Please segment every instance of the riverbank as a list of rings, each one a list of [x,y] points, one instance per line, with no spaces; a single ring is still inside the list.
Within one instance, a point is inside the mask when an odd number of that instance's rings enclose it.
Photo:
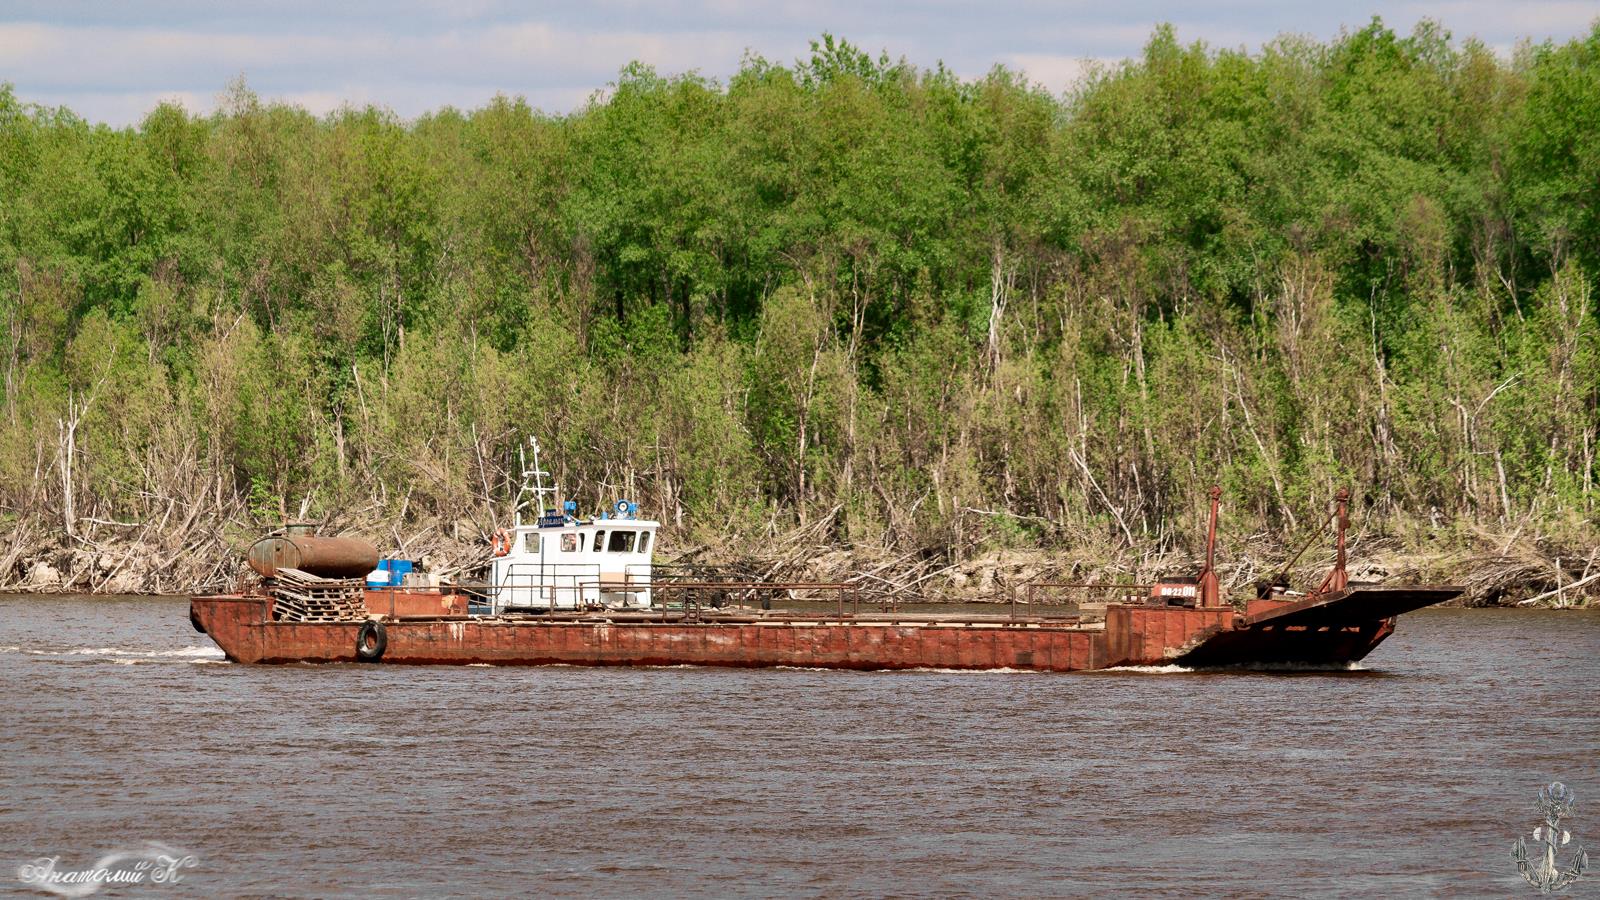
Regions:
[[[668,533],[662,543],[670,552],[656,560],[663,568],[718,579],[859,583],[864,594],[943,602],[1006,602],[1036,582],[1141,584],[1166,576],[1198,573],[1201,559],[1180,549],[1141,551],[1090,542],[1063,549],[973,548],[959,555],[945,548],[900,549],[827,545],[809,531],[797,531],[760,543],[694,541],[694,535]],[[140,594],[194,594],[232,589],[247,573],[241,555],[261,531],[241,523],[178,529],[123,522],[82,521],[72,535],[38,522],[15,523],[0,535],[0,592]],[[1558,608],[1600,605],[1600,550],[1563,547],[1522,537],[1473,532],[1428,548],[1398,538],[1354,532],[1351,536],[1349,574],[1352,581],[1461,584],[1467,591],[1451,605]],[[408,530],[375,522],[329,522],[324,532],[354,534],[374,543],[385,554],[418,560],[425,570],[465,578],[489,559],[487,543],[470,523],[418,525]],[[1256,581],[1274,576],[1294,551],[1258,535],[1219,549],[1218,570],[1226,595],[1247,595]],[[1289,571],[1290,584],[1301,590],[1315,587],[1332,563],[1331,549],[1318,546],[1304,554]]]

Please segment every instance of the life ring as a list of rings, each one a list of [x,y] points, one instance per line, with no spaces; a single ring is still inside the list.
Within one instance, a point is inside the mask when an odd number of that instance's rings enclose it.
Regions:
[[[382,656],[386,648],[387,639],[385,626],[380,622],[369,619],[363,623],[357,634],[356,645],[356,651],[360,660],[373,662],[378,661]]]
[[[512,543],[510,534],[503,528],[495,530],[492,540],[492,547],[493,555],[497,557],[503,557],[509,554]]]

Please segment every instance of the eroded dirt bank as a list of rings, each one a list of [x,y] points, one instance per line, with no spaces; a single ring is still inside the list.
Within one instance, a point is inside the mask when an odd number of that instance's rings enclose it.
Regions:
[[[1038,582],[1147,583],[1162,575],[1195,574],[1201,566],[1199,557],[1179,551],[1137,552],[1108,545],[1075,550],[973,549],[958,556],[947,549],[890,550],[881,547],[829,545],[796,532],[753,547],[696,542],[668,533],[662,544],[670,551],[656,560],[664,570],[728,579],[845,582],[859,585],[864,595],[947,601],[1004,602]],[[241,553],[261,532],[248,526],[190,527],[184,532],[133,523],[82,522],[73,535],[37,522],[23,522],[0,531],[0,590],[37,592],[190,594],[229,589],[245,574]],[[1468,590],[1457,603],[1468,606],[1586,606],[1600,601],[1600,550],[1546,545],[1516,536],[1478,535],[1465,546],[1417,550],[1395,539],[1352,536],[1349,575],[1355,581],[1463,584]],[[329,523],[324,532],[356,534],[373,542],[385,554],[420,560],[425,569],[467,581],[488,558],[487,543],[471,524],[429,525],[407,531],[380,523]],[[1248,595],[1255,581],[1276,575],[1292,552],[1260,538],[1219,550],[1218,566],[1226,593]],[[1289,572],[1296,589],[1314,588],[1331,563],[1331,550],[1315,546]]]

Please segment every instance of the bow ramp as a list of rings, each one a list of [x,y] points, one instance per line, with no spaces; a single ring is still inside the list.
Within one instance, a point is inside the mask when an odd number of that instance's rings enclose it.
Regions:
[[[1317,627],[1363,624],[1392,618],[1401,614],[1450,600],[1462,593],[1464,588],[1456,586],[1424,585],[1358,585],[1339,590],[1291,601],[1264,601],[1273,605],[1269,607],[1252,604],[1244,623],[1246,627],[1265,625],[1276,627],[1304,626]]]
[[[1216,633],[1181,655],[1177,661],[1183,665],[1210,667],[1226,666],[1279,665],[1318,667],[1340,667],[1359,661],[1393,633],[1395,617],[1414,610],[1448,601],[1464,591],[1459,586],[1353,585],[1295,600],[1253,600],[1238,627]]]

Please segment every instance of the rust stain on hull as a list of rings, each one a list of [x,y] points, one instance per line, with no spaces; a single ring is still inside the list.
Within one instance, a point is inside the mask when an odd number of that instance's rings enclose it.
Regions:
[[[1205,608],[1117,605],[1108,608],[1104,625],[1085,625],[1073,620],[897,616],[895,621],[834,617],[775,616],[693,620],[667,615],[640,618],[608,617],[524,618],[444,616],[384,620],[385,645],[377,661],[398,664],[439,664],[802,667],[871,670],[920,668],[1067,671],[1173,663],[1202,666],[1278,663],[1334,664],[1362,659],[1393,631],[1393,607],[1448,599],[1458,588],[1425,588],[1402,599],[1357,587],[1279,608],[1239,614],[1230,607]],[[272,622],[270,597],[216,596],[194,598],[190,617],[233,660],[241,663],[356,662],[362,622]]]

